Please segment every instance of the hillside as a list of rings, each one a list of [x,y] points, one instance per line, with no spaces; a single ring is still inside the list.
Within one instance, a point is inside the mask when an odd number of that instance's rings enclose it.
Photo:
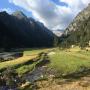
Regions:
[[[62,36],[64,40],[62,41],[66,42],[64,41],[68,42],[69,45],[76,44],[81,46],[82,47],[88,46],[90,39],[90,5],[88,5],[88,7],[83,10],[83,11],[79,13],[73,21],[68,27],[65,31],[63,36]]]
[[[90,3],[87,8],[86,8],[78,14],[71,24],[69,25],[65,32],[68,33],[71,31],[81,30],[80,29],[80,27],[82,27],[84,23],[84,22],[89,23],[87,21],[89,20],[90,16]]]
[[[24,48],[29,47],[49,47],[53,45],[53,40],[54,34],[41,23],[37,21],[36,22],[33,18],[29,18],[26,16],[20,11],[17,11],[15,12],[11,15],[7,14],[9,13],[4,12],[0,12],[0,42],[1,40],[0,45],[0,47],[3,48],[3,47],[6,48],[10,48],[18,47],[22,48],[20,47],[26,47]]]

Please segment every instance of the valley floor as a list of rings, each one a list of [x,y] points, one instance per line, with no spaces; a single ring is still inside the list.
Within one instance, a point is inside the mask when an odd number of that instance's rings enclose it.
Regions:
[[[9,65],[9,67],[13,67],[19,75],[19,76],[24,78],[26,79],[26,83],[23,83],[20,89],[23,90],[90,90],[90,51],[88,47],[88,51],[86,50],[81,50],[77,47],[75,47],[70,49],[64,50],[62,50],[58,48],[42,49],[32,49],[24,51],[24,56],[20,58],[10,61],[1,62],[0,65],[0,70],[4,69],[2,68],[7,68]],[[27,83],[29,84],[26,84]]]

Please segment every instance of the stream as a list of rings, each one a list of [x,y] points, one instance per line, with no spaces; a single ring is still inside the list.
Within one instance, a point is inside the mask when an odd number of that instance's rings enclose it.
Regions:
[[[42,79],[44,74],[45,76],[46,67],[42,66],[43,67],[38,67],[33,71],[32,72],[27,74],[25,77],[26,80],[30,82],[33,82],[40,79],[41,77]]]

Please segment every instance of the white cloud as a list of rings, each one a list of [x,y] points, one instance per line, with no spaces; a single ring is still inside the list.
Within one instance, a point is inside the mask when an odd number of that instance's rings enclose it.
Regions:
[[[5,11],[10,14],[14,11],[13,10],[9,8],[0,8],[0,12]]]
[[[32,12],[33,16],[37,19],[45,24],[48,28],[53,29],[62,29],[66,28],[73,19],[81,10],[87,6],[90,1],[90,0],[60,0],[58,1],[63,2],[67,4],[69,6],[62,6],[58,5],[53,2],[51,1],[53,0],[9,0],[9,2],[21,7],[27,10],[28,11]]]
[[[67,4],[68,6],[73,12],[77,13],[87,6],[90,2],[90,0],[60,0],[60,2],[63,2]]]

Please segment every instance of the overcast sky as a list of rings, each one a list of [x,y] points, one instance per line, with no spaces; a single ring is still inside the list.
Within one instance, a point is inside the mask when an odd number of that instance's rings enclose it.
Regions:
[[[1,0],[0,3],[0,11],[7,11],[8,13],[12,13],[13,11],[20,10],[24,12],[27,16],[30,16],[43,23],[44,23],[44,25],[50,29],[55,29],[53,30],[60,29],[65,29],[75,17],[76,15],[86,7],[87,7],[90,2],[90,0]]]

